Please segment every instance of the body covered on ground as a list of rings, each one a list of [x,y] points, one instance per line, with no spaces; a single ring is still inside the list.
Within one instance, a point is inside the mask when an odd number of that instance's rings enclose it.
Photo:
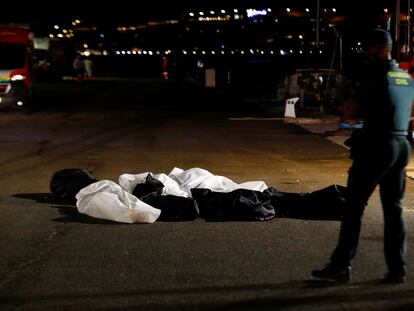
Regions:
[[[237,183],[224,176],[216,175],[202,168],[193,168],[186,170],[175,168],[168,174],[147,172],[136,174],[122,174],[119,178],[119,184],[109,180],[96,180],[91,173],[83,169],[62,169],[52,175],[51,190],[56,197],[67,201],[76,202],[77,209],[81,213],[97,218],[127,223],[152,223],[158,220],[163,221],[186,221],[202,218],[208,221],[263,221],[272,219],[276,217],[286,217],[304,219],[320,219],[337,220],[341,219],[345,202],[346,187],[337,185],[331,185],[325,188],[309,193],[293,193],[281,191],[273,187],[268,187],[264,181],[249,181],[241,183]]]

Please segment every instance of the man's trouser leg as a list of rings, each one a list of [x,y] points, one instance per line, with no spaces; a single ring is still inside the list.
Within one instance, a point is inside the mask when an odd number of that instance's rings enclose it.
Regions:
[[[359,239],[361,227],[361,220],[368,200],[370,196],[375,188],[376,184],[375,180],[370,179],[363,170],[363,162],[355,161],[350,169],[347,186],[347,203],[343,219],[341,225],[338,244],[331,257],[331,263],[335,265],[346,266],[350,265],[350,261],[355,257]]]
[[[402,200],[404,195],[405,187],[405,167],[409,161],[410,153],[410,147],[407,141],[403,139],[395,139],[392,143],[396,156],[394,164],[380,182],[380,194],[384,215],[384,250],[386,262],[388,270],[392,273],[405,275],[405,244],[406,240],[405,227],[403,216]]]

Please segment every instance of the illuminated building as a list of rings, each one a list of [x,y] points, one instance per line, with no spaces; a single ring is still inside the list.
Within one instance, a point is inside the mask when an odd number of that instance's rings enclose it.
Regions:
[[[162,55],[169,55],[182,58],[194,64],[202,57],[213,66],[218,66],[213,62],[226,62],[230,64],[234,61],[238,62],[242,58],[251,63],[275,63],[282,75],[288,70],[306,67],[330,67],[339,68],[339,53],[338,34],[343,42],[343,55],[344,59],[360,51],[361,29],[376,26],[387,27],[393,8],[384,9],[383,1],[379,1],[377,5],[372,4],[369,13],[357,7],[348,7],[344,1],[336,0],[330,1],[320,0],[319,12],[316,8],[316,1],[289,1],[285,0],[265,7],[256,6],[236,7],[187,8],[177,15],[173,15],[169,18],[140,21],[117,22],[109,24],[105,21],[96,20],[93,25],[87,18],[83,20],[72,19],[57,29],[51,27],[50,35],[57,41],[71,41],[78,52],[107,57],[113,56],[143,58],[148,62],[148,57],[158,58]],[[64,34],[63,29],[68,30]]]

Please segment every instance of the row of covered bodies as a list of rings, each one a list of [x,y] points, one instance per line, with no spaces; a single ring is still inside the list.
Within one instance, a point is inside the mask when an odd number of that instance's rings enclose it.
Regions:
[[[186,170],[175,168],[168,174],[147,172],[136,174],[122,174],[119,178],[119,184],[109,180],[96,180],[88,171],[81,169],[64,169],[57,172],[52,176],[51,189],[55,196],[62,199],[75,200],[77,209],[80,213],[97,218],[126,223],[153,223],[158,220],[173,221],[193,220],[199,217],[211,221],[247,220],[252,221],[260,221],[269,220],[275,217],[289,217],[313,219],[340,219],[344,208],[345,187],[334,185],[309,193],[292,193],[284,192],[268,186],[262,181],[247,181],[239,184],[224,176],[215,175],[203,168],[193,168]]]

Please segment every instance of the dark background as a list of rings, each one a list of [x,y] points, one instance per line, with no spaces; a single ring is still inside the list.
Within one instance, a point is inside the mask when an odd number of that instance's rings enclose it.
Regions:
[[[74,0],[66,2],[60,1],[33,1],[21,2],[17,1],[2,3],[1,8],[2,13],[0,17],[0,22],[15,21],[33,21],[38,20],[44,23],[51,22],[67,17],[78,16],[82,18],[90,18],[103,23],[116,23],[120,21],[139,20],[144,22],[151,19],[174,17],[179,17],[183,10],[190,9],[217,8],[241,8],[288,7],[303,6],[307,4],[311,8],[316,8],[317,0],[282,0],[276,1],[266,0],[262,1],[242,0],[237,0],[217,1],[219,0],[199,1],[182,0],[174,1],[162,1],[158,0],[148,1],[110,1],[106,2],[100,1],[88,1]],[[350,0],[344,1],[332,1],[320,0],[321,7],[324,5],[334,6],[347,14],[351,15],[357,21],[368,24],[375,18],[377,8],[383,8],[394,9],[395,5],[395,1],[387,0],[365,1]]]
[[[118,1],[106,2],[76,0],[68,2],[49,1],[9,2],[1,4],[0,22],[30,23],[37,36],[47,36],[55,24],[67,24],[75,18],[81,19],[88,25],[95,25],[109,38],[116,26],[123,26],[145,24],[150,21],[170,19],[184,20],[184,15],[191,10],[216,9],[228,9],[237,8],[241,10],[250,7],[259,9],[269,7],[277,10],[289,7],[293,10],[307,6],[314,12],[316,8],[317,0],[286,0],[272,1],[268,0],[258,1],[247,0],[203,1],[180,0],[176,1]],[[203,59],[205,65],[217,68],[219,79],[225,81],[227,72],[231,69],[233,85],[243,92],[248,91],[253,94],[269,93],[274,97],[275,85],[285,77],[299,68],[329,68],[334,49],[338,47],[332,30],[328,28],[330,46],[326,50],[326,54],[321,57],[306,55],[306,57],[289,55],[290,56],[265,58],[261,57],[251,57]],[[384,26],[378,22],[385,7],[392,13],[395,9],[395,0],[363,1],[352,0],[344,1],[320,0],[320,7],[336,7],[339,13],[347,16],[347,22],[337,26],[343,37],[344,55],[343,64],[345,73],[350,76],[356,74],[352,71],[358,67],[359,59],[350,51],[350,47],[363,38],[365,32],[373,27]],[[161,77],[161,57],[147,57],[123,56],[122,58],[112,55],[107,57],[98,57],[94,59],[96,65],[95,74],[100,76]],[[197,79],[204,74],[197,69],[198,57],[187,56],[181,70],[189,72],[192,78]],[[287,33],[293,29],[308,29],[313,26],[289,22],[277,29],[280,34],[279,38],[283,38],[283,32]],[[71,62],[77,49],[73,48],[66,54],[67,58],[62,74],[71,74]],[[165,48],[175,48],[179,51],[184,48],[174,35],[169,37],[173,42],[161,41]],[[120,50],[133,44],[145,47],[141,42],[129,44],[126,38],[123,42],[118,35],[106,42],[119,41]],[[245,37],[246,32],[240,33],[230,32],[231,36],[246,39],[245,49],[256,44]],[[170,58],[170,76],[174,77],[178,61],[173,54]],[[265,31],[274,32],[274,29],[263,27],[256,32],[265,38]],[[197,34],[194,38],[186,40],[189,46],[194,45],[192,39],[201,40]],[[158,42],[153,43],[143,34],[149,46],[157,46]],[[401,11],[405,10],[407,1],[401,0]],[[285,46],[281,43],[275,49],[276,53]],[[338,52],[337,50],[334,67],[338,67]],[[256,33],[252,31],[251,38],[255,38]],[[184,23],[178,27],[186,27]]]

